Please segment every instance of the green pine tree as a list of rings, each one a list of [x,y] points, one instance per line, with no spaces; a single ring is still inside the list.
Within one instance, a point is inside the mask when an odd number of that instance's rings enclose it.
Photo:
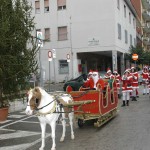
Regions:
[[[9,96],[13,94],[23,90],[27,87],[28,83],[27,77],[29,77],[30,73],[32,73],[36,74],[37,72],[38,66],[36,58],[37,50],[38,52],[37,41],[31,35],[35,28],[34,19],[31,15],[31,13],[32,9],[31,4],[29,4],[27,0],[21,0],[23,1],[17,0],[14,1],[10,0],[0,0],[0,55],[0,106],[4,105],[3,100],[4,100],[3,95],[9,95]]]

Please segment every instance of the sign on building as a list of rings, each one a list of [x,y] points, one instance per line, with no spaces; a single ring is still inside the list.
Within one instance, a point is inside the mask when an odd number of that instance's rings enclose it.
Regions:
[[[37,35],[38,43],[38,47],[43,47],[43,41],[42,32],[41,31],[37,31]]]

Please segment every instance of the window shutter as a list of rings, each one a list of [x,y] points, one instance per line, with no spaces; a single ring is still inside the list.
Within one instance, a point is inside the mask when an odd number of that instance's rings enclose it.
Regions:
[[[49,0],[44,0],[44,7],[49,7]]]
[[[65,6],[66,4],[66,0],[57,0],[57,3],[58,7],[61,6]]]
[[[35,7],[36,9],[40,8],[40,2],[39,1],[35,1]]]

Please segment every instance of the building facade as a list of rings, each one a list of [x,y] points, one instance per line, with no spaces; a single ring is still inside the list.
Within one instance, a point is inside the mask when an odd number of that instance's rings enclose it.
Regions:
[[[91,69],[101,71],[105,71],[108,67],[112,69],[112,71],[116,69],[121,73],[124,71],[125,67],[128,67],[128,63],[124,62],[124,54],[129,52],[130,46],[136,46],[136,18],[137,14],[133,6],[129,0],[72,0],[29,0],[32,4],[33,9],[32,13],[34,17],[35,15],[36,30],[34,34],[38,31],[42,32],[43,38],[43,47],[41,47],[38,56],[40,64],[40,70],[42,70],[41,74],[44,81],[48,80],[58,82],[64,81],[66,78],[69,79],[74,78],[83,73],[87,73]],[[53,58],[52,61],[48,61],[48,51],[54,51],[56,58]],[[67,56],[69,61],[67,61]]]

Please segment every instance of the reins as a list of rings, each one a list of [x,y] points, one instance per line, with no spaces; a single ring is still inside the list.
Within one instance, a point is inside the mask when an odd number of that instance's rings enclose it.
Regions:
[[[44,107],[38,108],[34,109],[37,111],[42,109],[46,107],[56,100],[55,98],[54,100],[49,103],[48,104],[43,106]]]

